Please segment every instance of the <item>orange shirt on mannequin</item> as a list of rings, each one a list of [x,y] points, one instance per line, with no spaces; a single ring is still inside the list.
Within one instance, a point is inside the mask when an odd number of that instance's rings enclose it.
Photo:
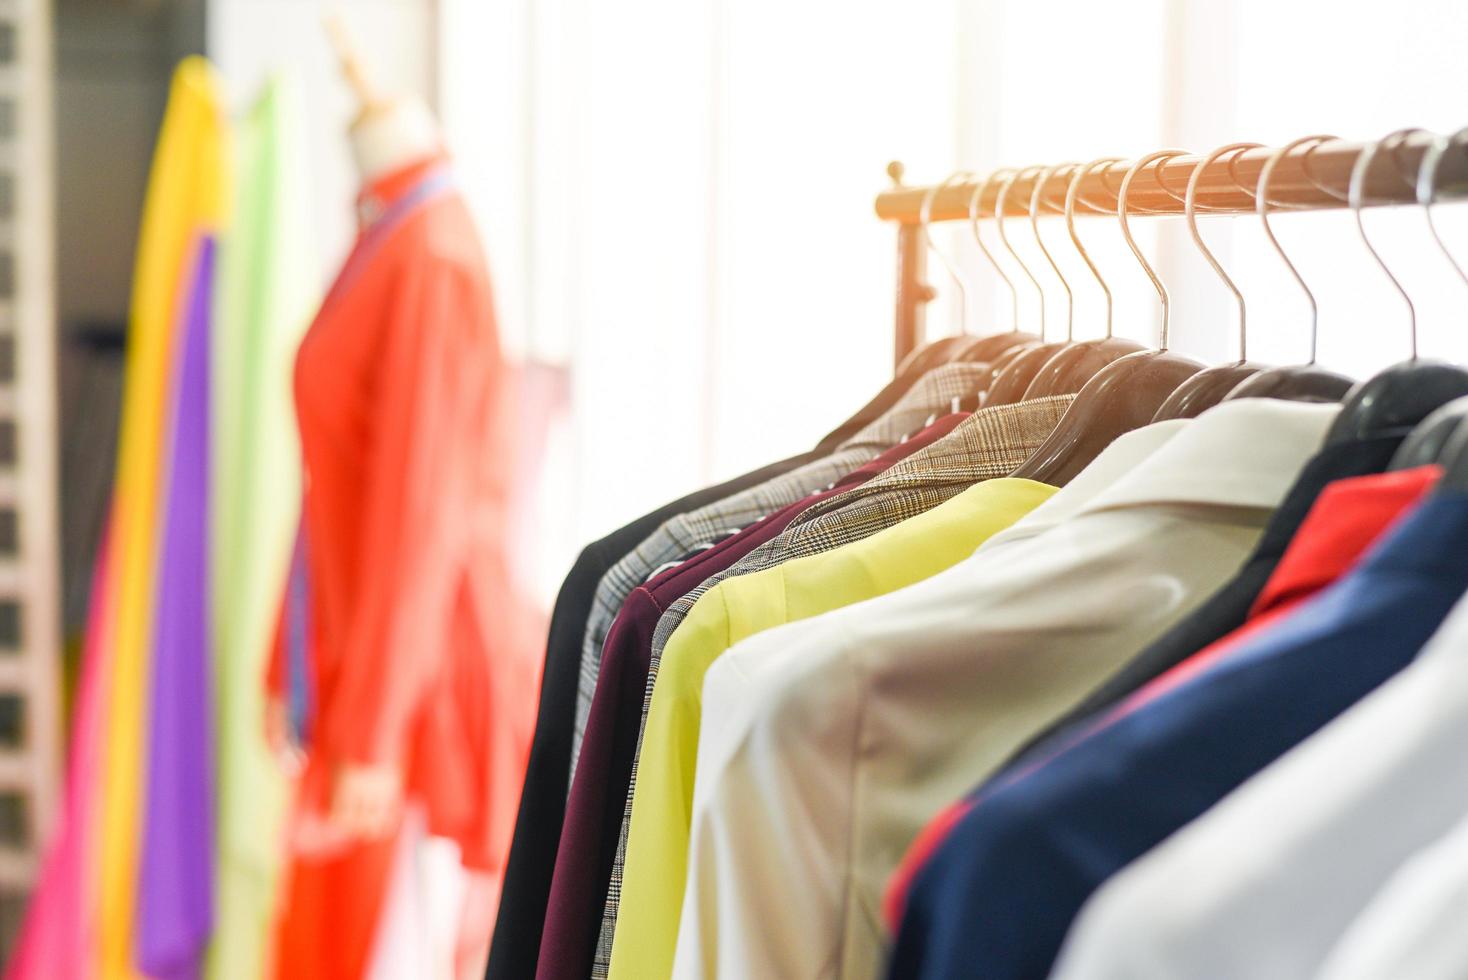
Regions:
[[[360,199],[364,233],[299,349],[295,387],[307,483],[303,522],[309,546],[310,650],[315,706],[307,766],[297,793],[296,826],[328,812],[333,772],[342,764],[400,765],[409,798],[424,805],[429,832],[458,841],[466,867],[498,875],[507,851],[534,720],[541,639],[535,618],[518,599],[505,554],[509,468],[507,373],[500,354],[487,272],[469,212],[447,178],[446,160],[433,157],[373,183]],[[276,971],[283,976],[361,976],[379,910],[393,841],[389,840],[294,856],[283,902]],[[269,676],[273,692],[284,694],[286,672],[279,642]]]

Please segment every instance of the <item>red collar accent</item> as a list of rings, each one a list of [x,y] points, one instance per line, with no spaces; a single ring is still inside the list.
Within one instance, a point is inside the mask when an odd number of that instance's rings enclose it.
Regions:
[[[1326,487],[1302,523],[1250,613],[1251,620],[1299,596],[1311,594],[1341,577],[1395,521],[1403,517],[1432,487],[1442,475],[1441,466],[1431,465],[1340,480]]]

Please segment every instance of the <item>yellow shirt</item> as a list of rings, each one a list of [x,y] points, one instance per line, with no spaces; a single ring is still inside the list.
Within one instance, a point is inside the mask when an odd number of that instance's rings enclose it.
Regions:
[[[985,540],[1019,520],[1055,493],[1055,488],[1029,480],[1005,478],[981,482],[939,506],[871,536],[826,553],[796,559],[758,573],[727,579],[701,597],[665,648],[643,735],[611,965],[611,980],[650,980],[671,975],[684,887],[704,675],[723,651],[755,633],[901,589],[941,572],[972,554]]]

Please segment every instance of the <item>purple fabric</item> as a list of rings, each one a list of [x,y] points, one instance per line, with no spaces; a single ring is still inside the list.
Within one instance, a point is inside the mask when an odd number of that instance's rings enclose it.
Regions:
[[[949,415],[848,474],[830,489],[798,500],[676,566],[659,573],[629,595],[604,641],[602,662],[567,805],[551,888],[536,977],[540,980],[583,980],[591,971],[635,757],[656,625],[668,606],[712,576],[727,569],[787,528],[803,510],[815,503],[864,483],[900,460],[952,431],[967,415]]]
[[[308,570],[308,549],[306,525],[303,520],[299,525],[289,573],[285,630],[287,669],[287,689],[290,726],[296,743],[303,748],[309,745],[315,706],[315,689],[308,648],[308,638],[310,634],[310,588]]]
[[[184,980],[199,977],[213,922],[214,850],[212,681],[210,668],[209,575],[209,337],[215,242],[208,235],[200,239],[178,330],[178,349],[164,465],[164,490],[151,672],[142,850],[140,864],[136,946],[139,970],[151,977]]]

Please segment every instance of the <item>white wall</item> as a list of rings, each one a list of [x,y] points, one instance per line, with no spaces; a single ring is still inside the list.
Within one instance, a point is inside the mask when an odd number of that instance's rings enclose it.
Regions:
[[[572,371],[570,424],[554,433],[540,536],[542,588],[552,591],[578,546],[677,494],[805,448],[869,396],[891,370],[892,236],[873,216],[870,205],[893,155],[948,161],[955,153],[958,50],[950,28],[957,8],[950,0],[891,5],[790,3],[771,0],[634,0],[611,6],[583,0],[442,0],[440,85],[445,122],[482,217],[498,282],[506,336],[530,357],[566,363]]]
[[[347,20],[375,80],[387,90],[414,94],[429,99],[433,97],[434,23],[431,5],[421,0],[212,0],[208,4],[206,52],[223,74],[236,107],[245,107],[273,72],[288,71],[299,75],[305,95],[305,109],[311,133],[313,200],[324,284],[329,281],[350,247],[355,231],[354,202],[359,183],[348,151],[347,128],[354,111],[353,98],[340,73],[323,25],[327,12],[339,10]]]
[[[1227,3],[1143,0],[1118,6],[1068,0],[1036,6],[1017,0],[997,0],[970,7],[1002,38],[1002,64],[974,102],[991,138],[965,155],[964,163],[1055,161],[1112,152],[1133,157],[1156,147],[1179,146],[1202,152],[1241,139],[1277,145],[1314,132],[1367,141],[1409,124],[1450,131],[1468,123],[1461,95],[1468,83],[1468,64],[1460,55],[1468,29],[1468,8],[1451,0],[1423,0],[1386,9],[1368,0],[1231,0]],[[1348,212],[1275,218],[1277,234],[1311,285],[1320,305],[1320,357],[1328,366],[1360,376],[1407,354],[1408,334],[1401,302],[1368,257]],[[1250,303],[1250,356],[1278,363],[1301,361],[1309,347],[1307,306],[1263,238],[1257,217],[1203,218],[1199,224]],[[1468,332],[1458,326],[1468,294],[1435,252],[1416,209],[1368,213],[1367,225],[1418,303],[1422,353],[1468,358]],[[1233,356],[1235,317],[1226,293],[1193,248],[1180,219],[1135,222],[1160,238],[1159,266],[1173,295],[1173,346],[1208,361]],[[1132,260],[1118,248],[1103,268],[1129,291],[1118,299],[1118,331],[1142,339],[1154,336],[1156,300]],[[1468,250],[1468,226],[1459,207],[1440,210],[1444,233]],[[1111,221],[1083,222],[1086,237],[1116,238],[1114,228],[1086,228]]]
[[[390,84],[435,94],[495,270],[505,343],[516,356],[570,370],[568,415],[548,418],[540,526],[526,531],[548,594],[581,544],[684,491],[804,448],[868,396],[890,371],[893,235],[870,211],[889,159],[904,159],[912,181],[935,182],[953,170],[1140,155],[1168,145],[1200,150],[1243,138],[1273,143],[1321,130],[1363,139],[1412,123],[1449,130],[1467,122],[1468,61],[1460,56],[1468,12],[1458,0],[1419,0],[1384,14],[1374,2],[1133,0],[1109,6],[1083,0],[921,0],[839,3],[816,0],[437,0],[355,0],[344,7]],[[350,177],[342,134],[347,102],[317,25],[324,5],[310,0],[216,0],[209,26],[210,50],[244,95],[268,66],[289,61],[305,73],[316,104],[320,225],[332,268],[349,229]],[[1347,214],[1279,217],[1277,228],[1321,300],[1321,359],[1334,368],[1366,374],[1407,351],[1401,305],[1366,258]],[[1244,289],[1251,306],[1250,354],[1274,362],[1299,361],[1308,346],[1303,303],[1262,241],[1255,218],[1204,218],[1204,231]],[[1232,308],[1176,220],[1134,223],[1174,294],[1173,347],[1210,361],[1233,355]],[[1417,213],[1367,216],[1419,301],[1423,352],[1468,357],[1468,332],[1457,327],[1466,292],[1431,251]],[[1108,219],[1090,219],[1080,228],[1116,295],[1116,332],[1148,342],[1157,339],[1157,298]],[[1010,305],[960,227],[938,234],[965,272],[970,324],[980,330],[1007,326]],[[1041,228],[1076,293],[1075,335],[1101,331],[1100,296],[1052,217]],[[1051,337],[1065,329],[1062,296],[1022,221],[1008,227],[1017,250],[1046,286]],[[956,327],[955,291],[934,262],[933,334]],[[1444,229],[1467,250],[1468,230],[1456,209],[1444,208]],[[1040,327],[1033,289],[1021,287],[1021,324]]]

